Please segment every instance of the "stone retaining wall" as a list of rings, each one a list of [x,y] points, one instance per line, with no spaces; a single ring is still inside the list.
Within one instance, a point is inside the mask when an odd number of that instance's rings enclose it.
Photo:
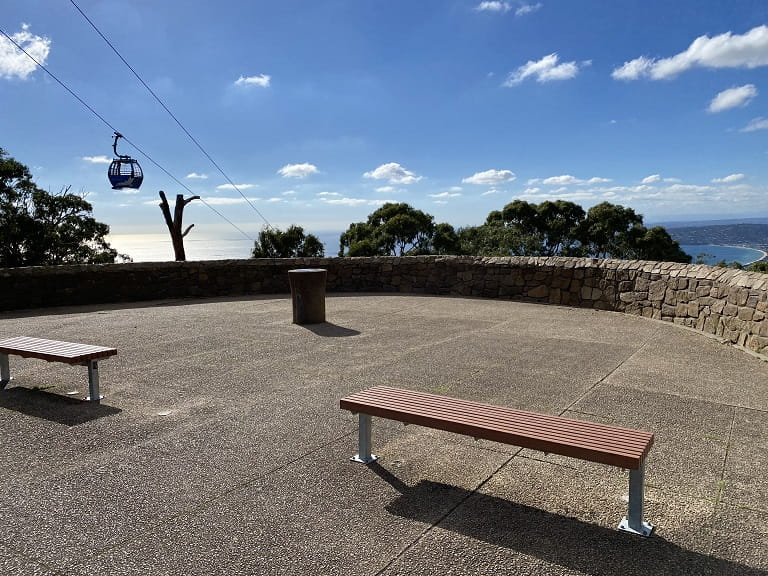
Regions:
[[[94,265],[0,269],[0,311],[57,306],[122,302],[177,298],[193,298],[288,293],[288,269],[321,267],[328,270],[327,291],[332,292],[395,292],[511,299],[616,311],[677,323],[714,335],[762,354],[768,354],[768,275],[716,267],[657,262],[569,258],[492,258],[437,256],[412,257],[272,259]]]

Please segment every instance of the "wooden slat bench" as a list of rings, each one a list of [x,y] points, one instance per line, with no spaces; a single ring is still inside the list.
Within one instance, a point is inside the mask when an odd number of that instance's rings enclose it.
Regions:
[[[50,362],[59,362],[74,365],[84,365],[88,367],[89,383],[89,395],[87,399],[98,404],[101,397],[99,393],[99,384],[98,361],[117,354],[117,349],[113,348],[92,345],[26,337],[14,337],[0,340],[0,389],[4,388],[11,379],[9,363],[9,355],[40,359]]]
[[[455,398],[383,386],[377,386],[345,397],[340,402],[340,408],[359,414],[359,452],[352,460],[368,464],[377,458],[371,451],[371,417],[375,416],[433,428],[489,440],[614,466],[629,470],[629,499],[628,512],[619,525],[619,529],[649,537],[653,530],[653,525],[643,521],[643,487],[644,463],[653,442],[653,433],[602,424],[519,410]]]

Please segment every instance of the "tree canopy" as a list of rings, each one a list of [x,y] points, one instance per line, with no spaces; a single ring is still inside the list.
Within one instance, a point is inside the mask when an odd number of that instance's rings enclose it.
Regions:
[[[279,229],[266,228],[261,231],[255,243],[252,253],[252,258],[283,258],[306,257],[324,257],[324,248],[322,242],[314,234],[305,234],[303,228],[292,224],[284,232]]]
[[[646,228],[640,215],[630,208],[605,202],[592,207],[586,213],[581,206],[565,200],[547,201],[537,204],[517,199],[498,210],[491,211],[482,225],[462,228],[457,231],[448,223],[435,224],[432,216],[403,203],[387,203],[372,213],[365,222],[352,223],[340,238],[340,256],[408,255],[425,254],[457,254],[487,256],[523,255],[528,256],[588,256],[690,262],[690,256],[684,252],[663,227]]]
[[[416,209],[405,203],[386,203],[369,215],[367,222],[352,223],[346,232],[341,234],[339,256],[361,256],[392,255],[396,256],[453,252],[457,242],[453,228],[448,224],[435,225],[433,216]]]
[[[11,267],[87,263],[112,263],[118,256],[117,251],[109,246],[105,238],[109,231],[109,226],[92,218],[92,207],[82,195],[70,193],[70,187],[65,187],[56,195],[36,187],[29,168],[8,156],[0,147],[0,267]]]

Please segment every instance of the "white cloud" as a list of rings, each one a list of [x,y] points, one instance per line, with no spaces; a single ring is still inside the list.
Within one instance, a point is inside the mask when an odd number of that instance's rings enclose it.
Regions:
[[[706,186],[686,184],[673,184],[665,189],[666,191],[674,193],[702,192],[706,192],[714,189],[710,186]]]
[[[216,190],[244,190],[256,187],[258,185],[252,184],[239,184],[235,185],[231,184],[224,184],[216,186]]]
[[[508,182],[514,181],[516,179],[516,175],[511,170],[497,170],[491,169],[485,171],[476,173],[470,177],[462,179],[462,183],[468,184],[485,185],[489,185],[493,186]]]
[[[754,68],[768,65],[768,26],[762,25],[752,29],[743,35],[735,35],[730,32],[711,37],[704,35],[695,39],[686,50],[669,58],[657,59],[642,56],[627,62],[612,72],[613,78],[623,80],[634,80],[645,77],[655,80],[672,78],[685,71],[696,67],[711,68]]]
[[[0,78],[16,78],[25,79],[33,73],[37,67],[34,61],[21,51],[10,41],[4,36],[0,35]],[[31,33],[29,24],[22,24],[22,30],[11,35],[12,40],[17,44],[40,64],[45,65],[51,49],[51,40],[45,37],[38,36]]]
[[[261,74],[256,76],[245,77],[241,75],[234,83],[237,86],[250,86],[269,87],[271,83],[271,75]]]
[[[271,197],[266,200],[266,202],[273,203],[277,203],[286,201],[282,198],[276,197]]]
[[[479,3],[475,8],[476,11],[498,12],[505,13],[512,9],[511,3],[505,1],[491,0],[487,0]]]
[[[462,195],[461,193],[457,193],[447,192],[448,191],[434,194],[431,194],[427,195],[433,198],[446,198],[461,197]]]
[[[717,94],[708,107],[708,112],[712,113],[716,113],[738,107],[742,107],[747,105],[757,96],[758,92],[756,88],[753,84],[748,84],[743,86],[730,88]]]
[[[317,196],[322,198],[325,197],[339,197],[342,195],[336,192],[329,192],[325,191],[317,194]]]
[[[320,201],[333,205],[341,205],[354,207],[359,206],[380,206],[389,202],[396,202],[393,200],[378,200],[355,198],[342,197],[338,198],[333,198],[323,197]]]
[[[422,179],[421,175],[417,177],[414,173],[403,168],[400,164],[392,162],[392,163],[383,164],[372,171],[366,172],[362,175],[366,178],[377,179],[384,179],[388,180],[390,184],[411,184]]]
[[[451,186],[448,190],[451,192],[462,192],[463,190],[464,189],[460,186]]]
[[[543,5],[540,2],[535,4],[524,4],[516,9],[515,14],[518,17],[532,13],[541,9]]]
[[[561,175],[547,178],[542,181],[543,184],[552,186],[555,185],[573,185],[582,183],[582,181],[578,179],[571,175]]]
[[[401,188],[395,188],[397,187],[386,185],[388,186],[384,186],[376,188],[375,187],[375,192],[380,193],[400,193],[405,192],[405,190]]]
[[[499,192],[497,189],[493,188],[482,193],[481,196],[489,196],[498,194]]]
[[[715,178],[711,181],[714,183],[730,183],[739,181],[744,179],[745,175],[742,173],[734,173],[721,178]]]
[[[583,183],[590,185],[592,185],[604,183],[608,183],[612,181],[610,178],[594,177],[593,177]]]
[[[187,174],[185,178],[188,179],[206,179],[209,177],[205,174],[199,174],[194,172],[190,172],[192,173]]]
[[[649,176],[648,176],[641,181],[641,183],[646,185],[654,183],[661,181],[661,176],[658,174],[654,174]]]
[[[578,74],[579,66],[576,62],[567,62],[559,63],[559,57],[555,52],[542,58],[538,61],[528,61],[525,65],[521,66],[514,72],[509,74],[502,86],[511,87],[519,84],[529,78],[535,78],[537,82],[542,83],[557,80],[561,80],[572,79]]]
[[[204,197],[206,204],[213,205],[235,205],[244,204],[247,202],[252,202],[259,201],[261,198],[252,197],[247,199],[242,197],[214,197],[206,196]]]
[[[315,165],[307,163],[302,163],[300,164],[288,164],[282,167],[278,172],[280,174],[285,178],[294,178],[303,179],[319,171]]]
[[[101,155],[99,156],[86,156],[82,157],[82,160],[94,164],[110,164],[112,161],[112,159],[106,156]]]
[[[285,196],[294,196],[296,195],[296,191],[292,190],[289,190],[282,192],[282,195]]]
[[[768,119],[761,117],[757,117],[750,121],[747,126],[740,130],[742,132],[751,132],[761,130],[768,130]]]
[[[644,76],[649,75],[654,63],[654,60],[642,56],[633,60],[626,62],[620,67],[616,69],[612,72],[612,77],[617,80],[635,80]]]
[[[538,187],[530,187],[526,189],[525,189],[523,193],[525,195],[533,195],[537,194],[541,192],[541,189]]]

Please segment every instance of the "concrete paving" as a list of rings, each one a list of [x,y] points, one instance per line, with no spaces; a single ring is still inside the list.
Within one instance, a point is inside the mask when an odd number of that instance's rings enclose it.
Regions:
[[[0,314],[0,338],[22,335],[115,346],[119,355],[100,363],[103,400],[99,407],[81,401],[87,393],[87,369],[11,356],[12,381],[0,395],[0,575],[30,575],[485,574],[647,575],[652,574],[768,575],[768,364],[761,358],[679,326],[608,312],[492,300],[355,294],[328,296],[326,324],[299,326],[291,323],[291,302],[286,296],[226,300],[174,301]],[[627,507],[627,472],[619,469],[374,418],[374,450],[381,458],[369,467],[349,462],[357,441],[357,419],[337,406],[342,396],[380,383],[652,431],[656,437],[646,470],[646,516],[657,528],[648,540],[615,530]]]

